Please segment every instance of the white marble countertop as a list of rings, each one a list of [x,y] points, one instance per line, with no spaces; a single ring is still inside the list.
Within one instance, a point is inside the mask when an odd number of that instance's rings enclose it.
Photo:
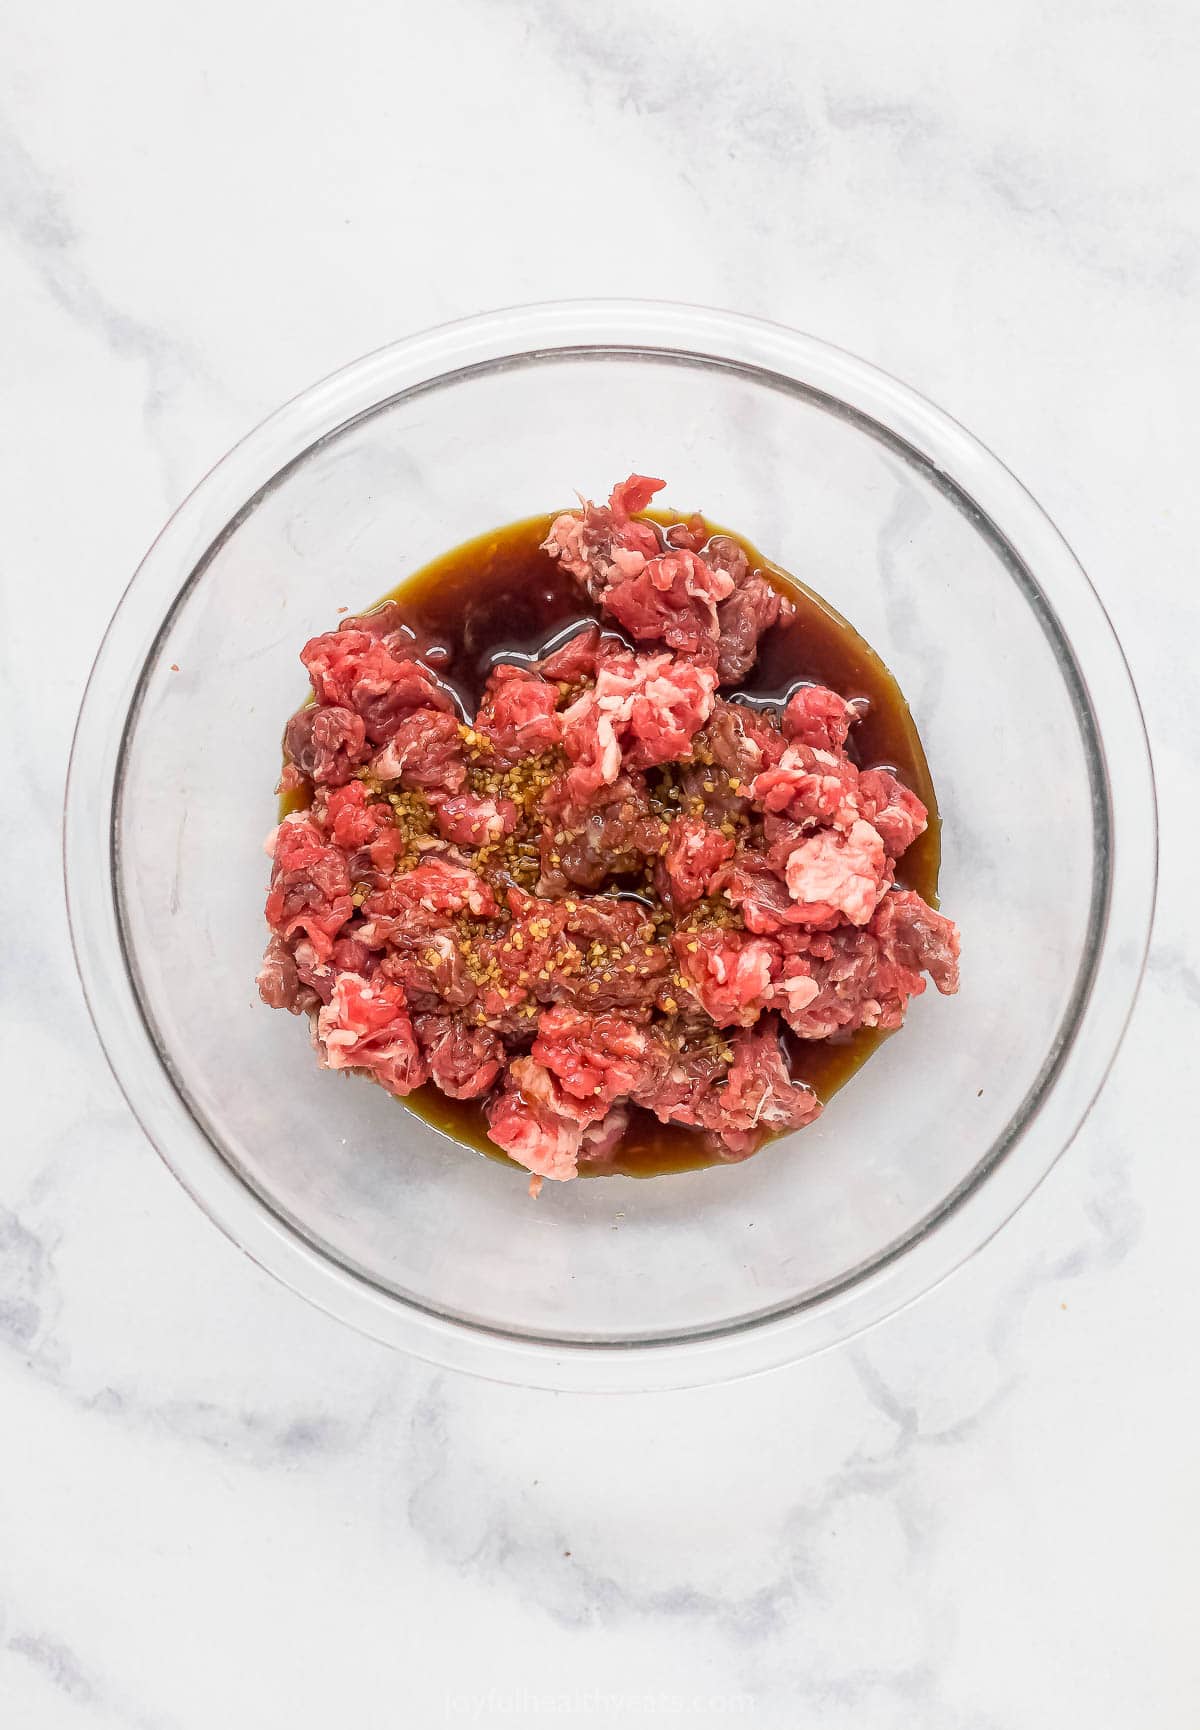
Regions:
[[[0,29],[0,472],[3,476],[9,936],[2,980],[5,1129],[0,1186],[0,1721],[16,1730],[270,1730],[456,1722],[749,1723],[757,1730],[1189,1730],[1197,1723],[1197,1221],[1196,642],[1200,514],[1194,405],[1200,380],[1200,24],[1191,4],[914,5],[665,4],[354,0],[321,16],[268,0],[85,7],[9,0]],[[327,370],[399,334],[489,305],[570,294],[634,294],[704,301],[779,318],[842,344],[905,378],[964,421],[1020,475],[1068,536],[1114,617],[1145,701],[1159,778],[1165,856],[1151,969],[1121,1058],[1083,1134],[1013,1224],[940,1290],[854,1345],[754,1382],[697,1393],[607,1401],[513,1390],[438,1372],[356,1337],[273,1284],[206,1223],[141,1136],[102,1061],[73,974],[59,884],[59,811],[72,719],[101,630],[143,549],[186,488],[263,413]]]

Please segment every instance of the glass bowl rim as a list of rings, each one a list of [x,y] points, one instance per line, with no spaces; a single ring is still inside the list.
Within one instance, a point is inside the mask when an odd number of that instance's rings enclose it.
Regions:
[[[699,1384],[754,1373],[830,1347],[887,1317],[941,1281],[1005,1224],[1070,1143],[1108,1074],[1134,1003],[1148,945],[1156,890],[1157,828],[1153,768],[1137,693],[1106,611],[1061,534],[1006,466],[952,418],[892,376],[821,339],[732,312],[653,301],[581,300],[500,309],[419,332],[352,362],[293,398],[235,445],[198,484],[167,521],[126,588],[100,646],[82,699],[68,770],[63,841],[68,913],[77,966],[93,1023],[125,1099],[168,1167],[219,1228],[270,1273],[314,1303],[369,1335],[439,1364],[517,1383],[590,1391],[642,1390]],[[441,1315],[385,1289],[328,1256],[243,1179],[194,1116],[148,1023],[129,965],[119,913],[117,821],[125,743],[158,642],[214,552],[259,497],[318,445],[393,402],[469,374],[565,357],[607,354],[725,367],[820,402],[902,451],[969,506],[979,528],[996,541],[1051,638],[1061,671],[1081,687],[1073,696],[1089,755],[1104,877],[1083,992],[1040,1073],[1049,1076],[1026,1121],[1019,1115],[939,1208],[853,1283],[766,1316],[744,1318],[701,1336],[607,1342],[540,1340]],[[1122,742],[1117,764],[1105,741]]]

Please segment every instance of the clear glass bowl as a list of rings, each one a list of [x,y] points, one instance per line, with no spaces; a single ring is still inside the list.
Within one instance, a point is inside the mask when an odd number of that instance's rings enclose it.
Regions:
[[[1156,851],[1153,779],[1136,694],[1105,613],[1063,540],[1018,482],[958,425],[894,379],[812,337],[701,308],[606,302],[514,309],[431,331],[359,361],[282,408],[215,467],[167,525],[131,583],[101,648],[81,711],[70,774],[65,845],[71,924],[86,995],[114,1070],[145,1130],[186,1188],[235,1242],[298,1292],[372,1335],[435,1361],[518,1382],[595,1390],[686,1385],[773,1366],[850,1336],[925,1290],[990,1237],[1034,1187],[1075,1132],[1110,1065],[1137,989],[1152,912]],[[548,1186],[533,1204],[522,1175],[446,1139],[372,1085],[318,1071],[302,1023],[262,1007],[254,992],[281,726],[302,693],[301,643],[468,536],[605,488],[633,468],[668,477],[667,501],[733,526],[827,597],[885,657],[910,701],[928,753],[944,817],[943,904],[963,928],[963,989],[954,1000],[928,994],[813,1128],[773,1143],[749,1163],[650,1180],[611,1178]]]

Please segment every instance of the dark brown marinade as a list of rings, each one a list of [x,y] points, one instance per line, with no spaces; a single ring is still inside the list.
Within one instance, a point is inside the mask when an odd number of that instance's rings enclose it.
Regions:
[[[526,519],[467,542],[422,568],[380,599],[398,601],[438,674],[459,697],[465,716],[473,717],[491,669],[499,662],[534,659],[598,614],[577,585],[541,549],[552,515]],[[760,642],[758,662],[741,686],[722,689],[721,696],[778,711],[798,684],[819,683],[850,699],[866,699],[865,714],[853,730],[846,750],[859,767],[888,766],[923,800],[930,826],[897,863],[896,880],[936,907],[940,851],[940,821],[926,757],[906,701],[887,667],[854,628],[817,594],[767,560],[743,537],[710,523],[707,532],[731,536],[745,549],[752,569],[759,569],[796,608],[794,619],[771,629]],[[720,1164],[701,1131],[661,1123],[648,1112],[637,1108],[612,1162],[580,1174],[651,1176]],[[865,1028],[843,1037],[807,1042],[785,1035],[792,1078],[807,1082],[826,1103],[863,1064],[887,1034]],[[450,1100],[431,1084],[410,1094],[403,1103],[443,1133],[511,1164],[486,1135],[480,1101]],[[664,526],[678,520],[667,512],[645,513]],[[307,800],[293,794],[280,811],[300,808]]]

